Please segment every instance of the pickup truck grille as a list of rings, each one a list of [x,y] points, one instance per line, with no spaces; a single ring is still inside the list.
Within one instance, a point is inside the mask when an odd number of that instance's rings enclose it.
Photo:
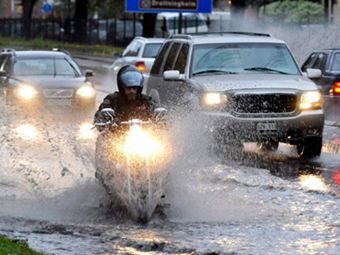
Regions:
[[[292,94],[247,94],[243,95],[236,95],[232,96],[232,107],[234,112],[241,113],[287,113],[292,112],[296,109],[297,101],[296,95]]]

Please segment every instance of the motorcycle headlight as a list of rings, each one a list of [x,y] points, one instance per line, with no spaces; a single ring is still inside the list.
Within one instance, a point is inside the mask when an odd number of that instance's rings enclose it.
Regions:
[[[126,154],[133,154],[143,156],[150,156],[154,155],[162,154],[163,149],[162,145],[158,140],[156,137],[154,137],[150,134],[141,128],[137,126],[131,129],[130,129],[126,136],[124,146],[124,150]]]
[[[300,104],[300,109],[304,110],[319,109],[322,107],[322,96],[320,92],[318,91],[308,91],[310,92],[306,92],[301,95]]]
[[[29,100],[33,98],[38,92],[37,93],[36,89],[31,86],[27,85],[21,85],[21,86],[17,88],[16,92],[17,96],[25,100]]]
[[[94,96],[95,94],[95,89],[91,86],[87,85],[83,85],[85,86],[80,87],[76,92],[77,95],[84,98],[90,98]]]
[[[202,105],[208,107],[216,107],[221,105],[225,103],[226,103],[227,99],[226,95],[216,92],[208,92],[204,94],[203,93],[202,101]]]

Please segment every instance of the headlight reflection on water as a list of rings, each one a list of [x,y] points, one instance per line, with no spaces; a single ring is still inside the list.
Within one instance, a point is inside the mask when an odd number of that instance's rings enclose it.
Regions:
[[[15,130],[17,136],[24,140],[37,140],[39,137],[39,133],[36,127],[30,124],[25,124],[18,126]]]
[[[313,175],[303,175],[299,177],[300,185],[310,190],[316,191],[320,191],[325,192],[329,191],[329,187],[326,184],[324,180],[321,176]]]
[[[96,137],[95,132],[93,128],[93,124],[89,123],[82,123],[80,126],[77,136],[78,139],[92,139]]]

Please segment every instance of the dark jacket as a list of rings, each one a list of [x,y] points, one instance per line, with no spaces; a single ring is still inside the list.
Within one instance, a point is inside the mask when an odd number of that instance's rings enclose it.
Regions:
[[[96,118],[101,109],[106,108],[112,108],[115,112],[116,116],[119,121],[125,121],[136,118],[143,120],[147,120],[153,117],[153,113],[155,106],[153,102],[151,97],[141,94],[137,94],[137,99],[133,101],[129,101],[123,96],[119,92],[115,92],[106,96],[104,99],[95,115]]]

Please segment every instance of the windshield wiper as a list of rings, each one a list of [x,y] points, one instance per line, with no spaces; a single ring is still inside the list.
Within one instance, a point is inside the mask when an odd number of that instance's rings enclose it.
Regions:
[[[192,76],[201,74],[216,73],[231,74],[237,74],[237,72],[227,71],[214,69],[211,69],[207,70],[199,71],[192,74],[194,75]]]
[[[246,68],[243,70],[248,71],[267,71],[274,72],[282,74],[289,74],[289,73],[278,70],[265,67],[252,67],[250,68]]]

